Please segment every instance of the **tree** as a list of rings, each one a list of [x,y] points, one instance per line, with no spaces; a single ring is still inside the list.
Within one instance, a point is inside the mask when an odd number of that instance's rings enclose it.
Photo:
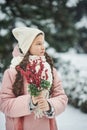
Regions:
[[[15,40],[11,32],[12,29],[20,24],[28,26],[35,26],[41,29],[45,32],[46,39],[50,46],[55,48],[57,51],[61,52],[61,51],[65,52],[66,51],[71,47],[76,46],[77,42],[78,44],[79,37],[79,33],[77,29],[75,27],[75,16],[77,15],[76,10],[77,12],[77,8],[69,7],[67,5],[67,1],[69,0],[36,0],[7,0],[3,3],[0,3],[1,15],[2,13],[4,17],[1,18],[0,23],[0,42],[1,40],[0,47],[0,52],[2,56],[2,58],[4,57],[6,58],[11,51],[12,51]]]
[[[79,23],[79,26],[76,26],[79,36],[78,38],[78,42],[76,48],[79,53],[82,52],[83,52],[87,53],[87,23],[86,25],[87,17],[87,1],[85,0],[79,0],[76,6],[71,8],[71,12],[75,13],[74,14],[74,24],[78,25]],[[81,47],[81,51],[80,49]]]

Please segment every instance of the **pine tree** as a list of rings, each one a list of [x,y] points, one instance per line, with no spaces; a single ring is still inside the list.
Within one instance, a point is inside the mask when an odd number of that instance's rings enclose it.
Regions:
[[[28,26],[35,26],[41,29],[45,32],[45,36],[47,41],[51,47],[53,47],[58,51],[60,52],[61,51],[65,52],[66,51],[71,47],[75,46],[78,42],[79,38],[79,33],[77,29],[76,31],[75,24],[75,19],[77,8],[69,7],[67,5],[67,1],[69,0],[36,0],[7,0],[3,3],[0,3],[1,14],[2,12],[4,17],[0,19],[0,53],[4,55],[1,56],[6,58],[8,56],[9,52],[11,52],[13,48],[13,43],[16,42],[11,32],[12,29],[20,24]]]

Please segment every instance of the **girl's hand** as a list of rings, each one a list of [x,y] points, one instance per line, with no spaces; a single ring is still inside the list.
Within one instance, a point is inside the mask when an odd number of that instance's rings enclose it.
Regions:
[[[40,109],[45,112],[45,111],[49,111],[50,107],[45,97],[44,98],[42,92],[40,95],[36,97],[32,96],[32,100],[33,104],[37,104]]]
[[[47,111],[49,111],[50,108],[49,105],[47,101],[44,97],[40,96],[39,95],[38,100],[37,98],[39,108],[44,112]]]
[[[35,106],[37,103],[37,98],[33,96],[31,98],[32,100],[32,102]]]

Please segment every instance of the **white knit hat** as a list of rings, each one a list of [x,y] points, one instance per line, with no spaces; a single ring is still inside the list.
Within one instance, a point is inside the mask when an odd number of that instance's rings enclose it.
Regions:
[[[30,47],[33,41],[38,34],[42,33],[44,36],[44,32],[38,29],[29,27],[17,27],[19,28],[14,28],[12,31],[12,32],[14,36],[18,42],[19,47],[22,51],[24,55],[26,54]]]

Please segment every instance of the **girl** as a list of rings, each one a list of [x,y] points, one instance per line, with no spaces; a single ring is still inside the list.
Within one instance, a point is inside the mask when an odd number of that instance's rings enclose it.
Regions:
[[[55,116],[57,116],[64,111],[68,100],[62,87],[61,82],[58,75],[57,74],[57,70],[53,67],[53,63],[52,60],[45,51],[44,42],[44,32],[38,29],[26,27],[20,27],[12,30],[12,32],[14,36],[17,40],[18,42],[18,46],[16,46],[13,52],[13,58],[10,66],[4,73],[2,84],[2,88],[0,94],[0,109],[4,114],[5,112],[6,122],[6,130],[58,130],[56,125]],[[31,56],[36,56],[41,57],[43,62],[43,57],[45,58],[45,62],[43,63],[47,62],[48,65],[49,63],[50,68],[48,66],[48,70],[51,68],[52,82],[52,84],[49,93],[49,99],[44,96],[43,97],[42,91],[39,95],[35,96],[31,95],[28,91],[28,83],[25,77],[20,69],[21,67],[23,71],[26,71],[27,67],[27,66],[30,62],[29,61]],[[36,107],[38,106],[39,108],[43,114],[41,117],[34,119]],[[48,75],[50,74],[49,72]]]

